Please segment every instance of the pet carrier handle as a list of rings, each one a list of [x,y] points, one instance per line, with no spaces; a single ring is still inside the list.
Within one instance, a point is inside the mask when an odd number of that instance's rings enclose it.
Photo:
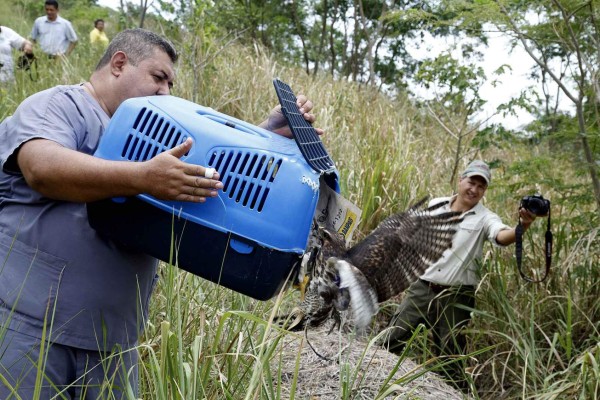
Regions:
[[[271,137],[266,134],[266,133],[253,129],[250,127],[237,122],[232,121],[215,115],[198,113],[204,117],[233,129],[239,130],[239,131],[257,136],[259,136],[267,139]]]
[[[250,254],[254,250],[254,246],[251,245],[235,239],[231,239],[229,243],[229,246],[236,251],[241,254]]]
[[[311,124],[303,116],[297,103],[297,98],[290,86],[278,79],[274,79],[273,82],[276,93],[280,103],[283,114],[287,121],[293,137],[306,161],[313,169],[321,174],[327,175],[331,173],[335,170],[335,165],[324,146],[317,132]]]

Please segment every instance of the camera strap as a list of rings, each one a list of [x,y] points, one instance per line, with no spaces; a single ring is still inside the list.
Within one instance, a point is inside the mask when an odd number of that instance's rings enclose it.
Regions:
[[[31,81],[33,82],[37,81],[38,76],[37,63],[36,64],[37,59],[32,53],[32,56],[34,56],[29,59],[29,67],[26,69],[29,75]]]
[[[539,283],[545,280],[549,274],[550,270],[552,255],[553,236],[551,230],[551,221],[550,210],[549,208],[547,222],[547,229],[545,235],[545,261],[546,265],[545,272],[541,279],[536,280],[526,275],[522,269],[522,257],[523,243],[522,241],[524,229],[521,223],[520,218],[515,230],[516,241],[515,244],[515,254],[519,273],[524,280],[533,283]]]

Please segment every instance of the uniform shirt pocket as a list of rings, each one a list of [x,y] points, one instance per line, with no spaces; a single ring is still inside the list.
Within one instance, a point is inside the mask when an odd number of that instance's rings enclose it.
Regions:
[[[466,218],[460,225],[460,229],[462,230],[470,233],[481,230],[483,226],[483,220],[479,219],[470,219]]]
[[[0,268],[0,301],[7,308],[19,313],[33,318],[42,322],[46,316],[49,321],[54,308],[54,304],[61,280],[62,275],[67,265],[67,261],[31,247],[5,234],[0,232],[0,252],[3,262]]]

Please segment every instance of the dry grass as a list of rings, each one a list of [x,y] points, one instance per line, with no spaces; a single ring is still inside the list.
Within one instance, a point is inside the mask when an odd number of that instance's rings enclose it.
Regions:
[[[485,277],[478,295],[479,314],[474,315],[469,335],[473,350],[490,348],[473,360],[481,399],[600,399],[600,350],[596,345],[600,336],[598,296],[600,240],[597,219],[586,201],[586,177],[577,174],[578,160],[565,152],[549,151],[545,145],[527,145],[515,140],[500,148],[483,149],[470,155],[499,162],[485,203],[512,225],[520,196],[540,192],[553,200],[553,227],[555,234],[555,254],[551,278],[542,285],[525,285],[515,272],[512,248],[504,251],[486,248],[484,260]],[[142,342],[142,398],[171,399],[243,399],[365,399],[388,398],[411,399],[462,399],[463,395],[449,387],[435,373],[419,373],[432,364],[421,365],[398,357],[351,335],[335,333],[326,336],[326,329],[309,332],[309,341],[319,352],[336,361],[323,361],[311,350],[303,336],[275,332],[265,326],[278,303],[254,301],[183,273],[175,279],[164,275],[155,292],[149,324]],[[260,122],[277,101],[270,81],[277,76],[291,85],[296,92],[307,94],[316,104],[317,124],[328,132],[322,139],[339,168],[343,195],[363,209],[364,219],[358,235],[366,233],[385,217],[426,194],[434,196],[449,194],[454,188],[448,183],[455,142],[405,99],[390,100],[364,87],[333,80],[327,76],[309,77],[297,69],[281,65],[261,49],[207,42],[198,44],[198,53],[183,52],[174,94],[252,123]],[[65,74],[71,84],[89,75],[93,67],[83,45],[77,49],[68,70],[51,73],[42,68],[39,80],[33,82],[20,72],[17,86],[0,89],[0,118],[10,114],[28,94],[62,82]],[[541,268],[544,221],[540,221],[528,234],[525,257],[528,264]],[[297,305],[296,293],[285,300]],[[192,40],[178,47],[192,46]]]
[[[281,382],[282,399],[300,399],[320,400],[339,398],[345,398],[344,393],[348,394],[348,398],[357,399],[406,399],[437,400],[441,398],[450,400],[467,398],[464,394],[445,383],[438,374],[424,371],[422,366],[407,358],[402,358],[355,335],[335,331],[328,334],[328,327],[323,327],[308,332],[309,345],[304,335],[287,335],[283,340],[280,358],[275,358],[272,367],[281,370],[277,375]],[[396,369],[394,375],[389,374]]]

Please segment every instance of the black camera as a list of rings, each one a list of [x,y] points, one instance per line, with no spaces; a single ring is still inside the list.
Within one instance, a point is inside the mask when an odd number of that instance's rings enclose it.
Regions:
[[[35,57],[33,53],[25,53],[20,56],[19,56],[17,60],[16,65],[18,69],[21,69],[26,71],[30,69],[32,65],[35,60]]]
[[[521,202],[520,207],[524,208],[537,216],[545,216],[549,214],[550,208],[550,201],[544,198],[540,195],[533,195],[531,196],[526,196],[522,198]]]

